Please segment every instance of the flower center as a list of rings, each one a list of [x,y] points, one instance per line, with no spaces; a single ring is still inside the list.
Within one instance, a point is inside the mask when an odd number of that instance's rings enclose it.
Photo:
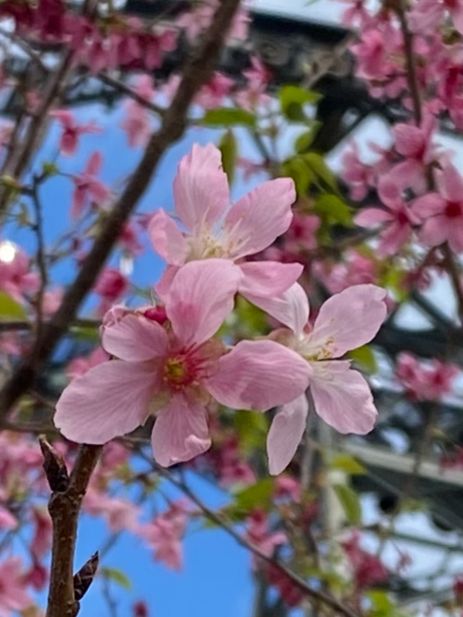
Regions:
[[[172,387],[177,389],[178,388],[187,385],[193,381],[194,376],[191,365],[190,367],[185,356],[173,356],[175,357],[170,357],[165,361],[164,370],[164,380]]]
[[[446,205],[445,211],[445,215],[450,218],[455,218],[461,216],[462,212],[462,210],[461,203],[459,202],[448,201]]]

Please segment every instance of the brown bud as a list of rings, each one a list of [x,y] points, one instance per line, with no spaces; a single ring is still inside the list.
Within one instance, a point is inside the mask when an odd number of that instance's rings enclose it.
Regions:
[[[80,601],[87,591],[93,581],[99,562],[99,555],[96,551],[90,558],[73,577],[75,600]]]
[[[43,467],[50,487],[53,492],[63,492],[69,487],[69,475],[63,458],[51,445],[45,438],[41,437],[39,439],[40,447],[44,458]]]

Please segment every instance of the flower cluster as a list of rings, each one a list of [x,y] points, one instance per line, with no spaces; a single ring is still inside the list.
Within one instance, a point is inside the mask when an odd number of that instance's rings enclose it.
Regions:
[[[163,304],[132,310],[117,305],[104,316],[101,332],[102,346],[112,359],[98,364],[71,382],[58,401],[54,424],[72,441],[99,444],[128,433],[145,423],[150,415],[157,415],[152,434],[153,455],[161,465],[167,466],[193,458],[209,449],[211,443],[207,419],[217,403],[232,409],[263,411],[283,405],[271,428],[268,442],[271,473],[279,473],[290,462],[304,429],[307,412],[306,390],[309,385],[319,415],[341,432],[368,433],[373,427],[376,415],[369,387],[359,373],[351,369],[348,361],[330,360],[371,340],[386,316],[385,291],[371,284],[352,287],[323,305],[312,332],[307,332],[308,308],[306,294],[296,282],[302,270],[301,264],[264,261],[243,261],[244,257],[263,251],[290,227],[295,196],[292,180],[283,178],[265,182],[230,207],[228,181],[221,167],[220,152],[213,146],[193,146],[192,152],[181,161],[174,184],[175,208],[181,226],[161,209],[151,219],[149,230],[154,247],[167,260],[168,268],[156,289]],[[259,340],[242,340],[232,347],[217,334],[231,313],[238,293],[290,328]],[[347,326],[344,320],[345,306],[349,306],[353,316]]]

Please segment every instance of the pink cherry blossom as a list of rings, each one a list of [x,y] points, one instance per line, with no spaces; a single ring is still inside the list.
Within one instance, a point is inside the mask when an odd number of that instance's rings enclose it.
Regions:
[[[174,570],[181,570],[183,563],[183,554],[181,541],[184,535],[188,521],[187,512],[182,502],[172,504],[168,510],[154,519],[150,523],[140,526],[139,533],[148,543],[154,550],[154,557],[157,561],[161,561]]]
[[[273,555],[275,548],[287,542],[287,535],[282,531],[271,531],[269,524],[268,516],[264,511],[256,510],[249,516],[246,535],[247,539],[265,555],[269,557]]]
[[[94,152],[90,157],[84,170],[81,174],[76,175],[73,179],[75,187],[72,200],[71,211],[71,216],[74,218],[80,217],[87,207],[93,202],[101,206],[110,197],[110,189],[97,177],[101,170],[102,164],[102,158],[100,152]]]
[[[12,242],[6,240],[0,242],[0,290],[7,294],[19,302],[23,302],[25,296],[36,292],[39,285],[39,277],[37,273],[32,271],[29,258],[21,248]]]
[[[420,237],[423,242],[431,246],[437,246],[447,241],[451,249],[458,253],[463,251],[463,179],[453,165],[448,164],[441,172],[437,172],[436,176],[438,192],[429,193],[415,200],[412,207],[415,216],[420,217],[423,222],[423,226],[420,233]]]
[[[402,352],[397,356],[396,373],[397,378],[406,389],[409,395],[414,399],[420,400],[437,401],[441,400],[444,396],[450,394],[455,380],[460,371],[456,365],[449,363],[445,363],[436,359],[429,361],[420,361],[414,356],[407,352]]]
[[[105,312],[118,300],[126,293],[129,287],[129,281],[117,268],[106,267],[101,273],[95,285],[94,291],[101,297],[101,304],[98,310],[100,314]]]
[[[419,0],[414,5],[409,15],[410,25],[414,32],[422,34],[430,33],[434,33],[439,26],[439,22],[443,19],[445,12],[448,11],[456,29],[463,35],[463,2],[459,0]]]
[[[247,194],[231,207],[229,207],[229,189],[226,175],[222,169],[220,152],[214,145],[203,146],[194,145],[191,153],[181,160],[174,183],[175,212],[185,231],[180,230],[175,220],[161,209],[153,217],[148,228],[154,248],[170,265],[158,291],[161,295],[165,292],[177,269],[188,261],[219,257],[236,261],[246,256],[260,252],[273,243],[276,238],[287,230],[292,220],[291,206],[295,199],[294,182],[287,177],[266,182]],[[240,264],[242,276],[239,281],[239,290],[245,297],[251,289],[254,294],[277,295],[289,288],[302,273],[301,264],[283,264],[276,262],[254,262]]]
[[[234,84],[232,79],[217,71],[216,71],[208,83],[203,86],[198,93],[195,99],[195,103],[196,103],[205,109],[212,109],[223,105],[225,99],[229,94]]]
[[[354,571],[354,578],[357,589],[364,589],[384,582],[389,578],[389,573],[387,569],[378,557],[362,548],[360,544],[360,535],[357,533],[353,533],[350,538],[346,539],[342,543],[343,548],[347,556]]]
[[[400,189],[391,177],[383,177],[380,181],[378,187],[378,194],[386,209],[372,208],[366,208],[356,215],[355,223],[363,227],[374,227],[378,225],[382,225],[382,229],[379,234],[380,240],[377,253],[381,256],[391,255],[397,252],[404,244],[410,240],[413,230],[413,226],[420,223],[420,219],[402,198]]]
[[[108,360],[109,360],[109,355],[100,347],[98,347],[92,351],[90,355],[86,357],[76,357],[67,365],[66,372],[67,376],[71,379],[84,374],[91,368]]]
[[[61,125],[62,131],[60,139],[60,152],[65,155],[70,156],[74,155],[78,146],[80,136],[87,133],[98,133],[101,129],[94,123],[78,124],[73,113],[71,111],[64,109],[58,109],[50,112],[50,116],[54,117]]]
[[[291,401],[305,390],[308,380],[305,362],[294,352],[273,341],[242,341],[229,351],[214,335],[233,308],[234,297],[241,274],[240,269],[228,260],[212,259],[192,262],[180,269],[170,288],[165,308],[168,321],[163,325],[149,318],[150,310],[132,312],[119,308],[110,312],[103,323],[102,344],[106,351],[116,358],[92,368],[84,375],[73,380],[63,392],[57,404],[55,424],[68,439],[86,443],[104,443],[117,436],[128,433],[144,423],[153,410],[159,410],[151,437],[155,458],[164,467],[193,458],[210,448],[207,408],[215,400],[231,408],[264,410]]]
[[[150,136],[152,128],[152,115],[148,109],[133,99],[128,99],[125,103],[125,116],[121,126],[126,133],[129,145],[134,148],[143,147],[147,142]],[[140,96],[144,98],[147,102],[151,101],[155,93],[152,76],[144,75],[136,81],[133,90]]]
[[[341,433],[365,434],[372,430],[376,420],[377,413],[369,386],[361,374],[350,367],[350,360],[337,360],[348,351],[368,343],[376,334],[386,316],[385,291],[374,285],[355,285],[333,296],[322,305],[312,329],[308,329],[309,306],[305,291],[296,283],[285,295],[284,299],[258,299],[255,303],[290,329],[281,331],[280,340],[300,354],[306,361],[306,368],[310,381],[310,392],[316,412],[325,422]],[[267,444],[270,473],[277,474],[284,470],[291,460],[304,433],[308,411],[307,397],[303,394],[281,408],[274,418],[268,435]],[[350,316],[346,320],[346,310]]]
[[[0,564],[0,617],[9,617],[17,611],[22,611],[28,608],[32,602],[25,589],[25,573],[20,559],[15,557],[10,557]]]
[[[90,487],[85,497],[84,506],[85,510],[90,514],[96,516],[102,516],[107,523],[112,532],[117,532],[137,529],[138,507],[130,501],[119,498],[109,496]]]
[[[248,80],[247,87],[239,91],[235,96],[235,100],[237,104],[245,109],[251,110],[255,109],[258,105],[268,105],[272,98],[267,94],[269,82],[271,78],[271,73],[257,57],[251,57],[251,67],[243,71],[244,77]]]

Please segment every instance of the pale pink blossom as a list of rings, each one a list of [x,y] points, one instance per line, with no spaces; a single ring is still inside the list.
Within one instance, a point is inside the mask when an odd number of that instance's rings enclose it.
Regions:
[[[36,292],[39,285],[39,275],[35,272],[31,271],[31,265],[30,260],[26,253],[18,246],[8,241],[0,241],[0,291],[4,292],[19,302],[23,302],[25,297]]]
[[[96,516],[100,516],[107,522],[108,526],[112,532],[131,531],[136,530],[138,525],[137,518],[139,513],[136,505],[130,501],[123,499],[110,496],[91,487],[87,492],[84,502],[84,508],[87,513]]]
[[[94,290],[101,298],[101,304],[97,311],[101,314],[105,312],[126,293],[129,287],[129,280],[118,269],[110,267],[106,267],[99,276],[95,285]]]
[[[377,413],[369,386],[361,374],[350,367],[350,360],[337,360],[348,351],[366,344],[375,336],[386,316],[385,291],[374,285],[361,285],[353,286],[333,296],[322,305],[312,329],[308,328],[309,307],[306,293],[296,284],[284,294],[284,299],[259,299],[254,302],[290,329],[281,331],[280,340],[299,353],[306,361],[306,368],[310,381],[310,394],[313,400],[316,413],[328,424],[341,433],[365,434],[372,430],[376,420]],[[273,420],[268,436],[267,445],[270,473],[277,474],[284,470],[291,460],[304,433],[308,411],[307,395],[303,394],[282,407]]]
[[[27,609],[32,603],[31,599],[27,593],[26,588],[25,573],[20,559],[16,557],[10,557],[0,564],[0,617],[11,617],[12,614]]]
[[[90,157],[83,172],[73,177],[75,187],[72,199],[71,210],[71,216],[74,218],[80,217],[87,207],[93,202],[100,206],[104,204],[110,195],[110,189],[97,177],[101,170],[102,164],[102,158],[100,152],[94,152]]]
[[[139,527],[139,535],[145,539],[150,547],[154,550],[154,558],[171,568],[178,571],[182,568],[183,562],[182,539],[184,535],[188,520],[187,510],[182,502],[173,503],[167,511],[157,517],[149,523]]]
[[[383,256],[395,254],[412,237],[413,226],[420,223],[420,219],[402,198],[400,184],[399,187],[391,176],[385,176],[380,181],[378,187],[378,194],[384,206],[384,209],[370,208],[363,209],[355,218],[356,224],[363,227],[371,227],[382,226],[379,235],[378,255]]]
[[[435,33],[446,13],[450,15],[456,29],[461,34],[463,34],[463,4],[462,0],[419,0],[413,4],[413,7],[409,14],[410,25],[413,31],[420,34]]]
[[[460,371],[457,366],[451,363],[445,363],[437,359],[429,361],[420,361],[410,353],[406,352],[402,352],[397,356],[396,371],[396,376],[411,397],[418,400],[439,401],[446,395],[450,394],[452,390],[454,382]]]
[[[163,326],[149,318],[150,310],[131,312],[119,307],[111,311],[103,322],[102,345],[115,359],[92,368],[84,375],[73,380],[63,392],[57,404],[55,423],[65,436],[73,441],[87,443],[104,443],[117,436],[126,434],[143,424],[153,411],[158,410],[152,436],[152,444],[156,461],[165,466],[189,460],[210,448],[207,408],[213,400],[232,408],[264,411],[292,400],[306,389],[308,378],[305,362],[294,352],[273,341],[242,341],[228,352],[220,341],[212,338],[232,310],[241,270],[228,260],[213,259],[188,263],[179,270],[170,288],[165,308],[168,321]]]
[[[82,124],[78,124],[73,113],[71,111],[64,109],[58,109],[50,112],[50,116],[56,119],[61,125],[62,132],[61,132],[59,149],[61,153],[68,156],[74,155],[78,147],[80,135],[100,132],[101,129],[93,122]]]
[[[412,207],[414,214],[422,220],[423,224],[420,234],[420,239],[426,244],[434,247],[447,241],[451,249],[458,253],[463,252],[463,179],[453,165],[448,164],[441,172],[436,172],[436,177],[438,192],[429,193],[415,200]]]
[[[256,510],[248,517],[246,537],[251,544],[259,549],[262,554],[271,557],[277,547],[287,543],[287,535],[282,531],[272,531],[269,527],[268,515],[264,512],[260,510]]]
[[[135,148],[142,147],[146,144],[150,136],[152,128],[152,113],[144,106],[132,99],[127,99],[124,104],[125,110],[125,116],[121,125],[126,134],[130,146]],[[143,75],[136,82],[133,89],[136,94],[142,97],[149,103],[155,94],[153,80],[151,76]]]
[[[196,103],[205,109],[212,109],[223,105],[225,98],[229,95],[234,83],[232,79],[217,71],[216,71],[208,83],[203,86],[199,91],[195,99],[195,103]]]
[[[91,368],[109,360],[109,355],[100,347],[95,348],[89,356],[83,356],[75,358],[67,365],[66,372],[67,376],[71,379],[83,375]]]
[[[273,243],[276,238],[287,230],[292,220],[291,206],[295,199],[294,182],[287,177],[266,182],[256,188],[230,207],[227,177],[221,167],[221,152],[213,145],[202,146],[194,145],[191,153],[181,160],[174,183],[175,213],[183,227],[178,227],[176,220],[161,209],[153,216],[149,225],[149,232],[154,248],[167,262],[170,266],[157,290],[161,295],[165,293],[178,268],[189,261],[219,257],[237,261],[246,256],[260,252]],[[301,264],[285,264],[267,261],[254,261],[239,264],[242,275],[238,282],[239,292],[247,297],[248,292],[259,295],[278,295],[290,287],[302,273]]]
[[[271,78],[271,73],[265,66],[258,57],[251,57],[251,66],[247,69],[243,71],[243,75],[247,80],[247,86],[236,93],[235,100],[237,104],[245,109],[252,110],[261,105],[268,105],[272,98],[267,94],[269,82]]]
[[[316,233],[320,226],[321,222],[319,217],[315,215],[300,213],[296,213],[293,218],[292,222],[284,237],[284,246],[286,250],[296,253],[302,250],[307,251],[317,248],[318,243]]]

